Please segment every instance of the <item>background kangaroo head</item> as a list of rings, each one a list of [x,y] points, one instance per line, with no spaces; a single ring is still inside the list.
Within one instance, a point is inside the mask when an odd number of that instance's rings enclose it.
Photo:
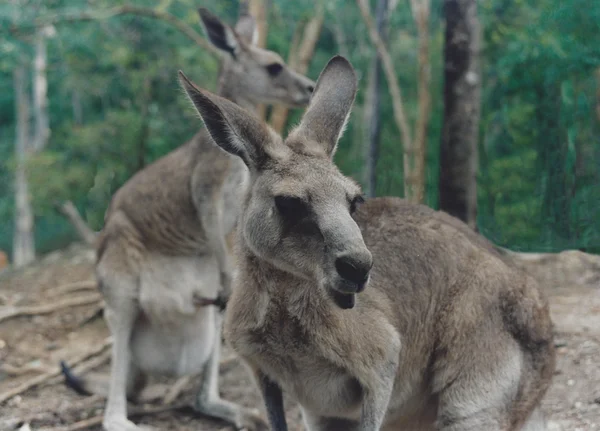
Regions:
[[[236,25],[235,29],[224,23],[217,17],[204,8],[200,8],[199,12],[202,23],[209,40],[217,48],[227,53],[224,71],[230,91],[236,97],[240,97],[255,103],[279,103],[294,107],[299,107],[307,105],[315,85],[313,81],[289,68],[277,53],[254,46],[258,37],[255,20],[249,16],[242,17]]]
[[[348,308],[354,306],[354,294],[365,289],[372,264],[372,257],[365,245],[359,228],[352,215],[362,200],[360,187],[353,181],[341,174],[332,159],[350,112],[357,89],[357,81],[353,68],[345,58],[337,56],[331,59],[320,75],[311,101],[299,126],[292,131],[285,142],[265,124],[260,122],[243,109],[229,101],[196,87],[180,72],[182,84],[204,121],[215,142],[226,151],[242,158],[251,171],[251,182],[240,223],[243,240],[252,252],[278,269],[310,281],[329,292],[340,307]]]

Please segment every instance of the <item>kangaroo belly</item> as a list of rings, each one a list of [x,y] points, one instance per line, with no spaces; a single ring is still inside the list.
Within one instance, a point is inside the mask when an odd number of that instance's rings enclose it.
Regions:
[[[214,346],[218,325],[215,306],[208,306],[197,308],[194,304],[194,297],[215,298],[219,289],[219,281],[218,270],[215,259],[211,256],[168,256],[155,254],[146,256],[140,269],[140,280],[139,301],[142,312],[134,327],[131,343],[135,363],[145,371],[178,375],[193,374],[200,372]]]
[[[193,316],[183,319],[175,324],[166,324],[150,321],[146,315],[142,315],[137,321],[132,335],[131,346],[134,363],[144,371],[150,373],[180,376],[200,373],[212,350],[216,341],[217,323],[216,309],[212,307],[205,307]]]

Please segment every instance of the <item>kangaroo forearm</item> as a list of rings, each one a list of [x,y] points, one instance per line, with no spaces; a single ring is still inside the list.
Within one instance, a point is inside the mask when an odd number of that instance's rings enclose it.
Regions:
[[[261,372],[257,371],[257,379],[265,404],[269,423],[273,431],[287,431],[288,429],[285,415],[282,390],[279,385]]]

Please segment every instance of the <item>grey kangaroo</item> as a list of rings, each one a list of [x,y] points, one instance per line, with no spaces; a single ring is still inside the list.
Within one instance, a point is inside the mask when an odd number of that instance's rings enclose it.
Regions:
[[[98,238],[96,272],[100,287],[106,302],[105,316],[113,338],[111,371],[103,426],[106,431],[136,431],[141,429],[127,419],[126,398],[136,394],[144,386],[146,373],[164,373],[178,375],[203,374],[203,381],[196,396],[195,407],[200,413],[223,419],[239,428],[254,430],[267,428],[256,410],[247,409],[219,398],[218,382],[222,318],[216,307],[206,305],[225,301],[229,295],[232,271],[226,237],[235,224],[249,170],[238,158],[222,151],[204,128],[187,143],[140,171],[115,193],[105,216],[105,225]],[[281,103],[297,107],[307,105],[315,85],[313,81],[291,70],[276,53],[253,46],[256,36],[254,20],[246,15],[233,29],[206,10],[201,8],[198,12],[210,42],[225,53],[225,57],[218,91],[222,96],[250,110],[258,103]],[[82,392],[103,392],[97,379],[76,377],[65,365],[64,372],[68,383]]]
[[[495,252],[491,244],[451,216],[395,198],[376,198],[363,203],[358,184],[341,174],[332,160],[355,98],[358,82],[350,62],[337,55],[324,68],[300,125],[285,140],[240,107],[193,84],[181,73],[182,83],[216,143],[248,165],[250,177],[237,230],[235,286],[226,311],[224,330],[225,338],[253,372],[264,399],[272,430],[287,431],[281,391],[300,403],[306,428],[311,431],[439,430],[444,431],[532,431],[546,428],[538,405],[551,383],[555,358],[548,304],[533,280]]]

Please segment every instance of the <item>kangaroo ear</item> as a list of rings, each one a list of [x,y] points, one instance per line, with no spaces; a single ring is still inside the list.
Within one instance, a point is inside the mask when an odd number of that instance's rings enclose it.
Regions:
[[[228,53],[234,57],[235,57],[239,49],[239,42],[234,31],[230,26],[223,22],[216,16],[211,13],[207,8],[199,8],[198,11],[203,26],[206,34],[210,42],[217,48]]]
[[[292,132],[288,138],[303,137],[321,146],[329,157],[333,157],[339,140],[344,132],[357,91],[357,77],[351,64],[343,57],[338,55],[331,58],[321,73],[319,77],[309,105],[299,126]]]
[[[199,113],[211,136],[217,145],[227,152],[241,158],[252,172],[258,171],[263,167],[270,157],[266,146],[273,145],[276,135],[254,116],[234,103],[203,89],[198,88],[187,78],[183,72],[179,71],[179,79],[186,93]]]
[[[255,19],[249,15],[243,15],[238,21],[235,27],[235,30],[239,38],[249,45],[256,45],[259,35],[258,30]]]

